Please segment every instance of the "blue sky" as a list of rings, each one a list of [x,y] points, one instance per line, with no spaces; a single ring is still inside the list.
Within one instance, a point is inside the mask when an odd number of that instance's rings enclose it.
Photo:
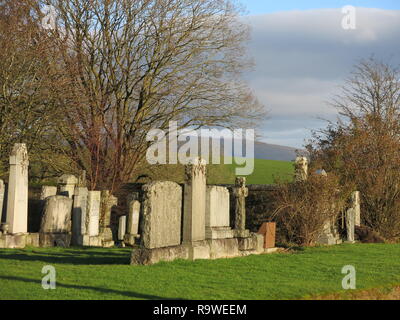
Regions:
[[[279,11],[300,10],[327,8],[338,8],[347,5],[351,5],[357,7],[377,8],[393,10],[400,10],[400,0],[317,0],[247,0],[242,0],[242,2],[247,8],[250,14],[259,14],[275,12]]]
[[[311,136],[311,131],[326,127],[326,120],[336,121],[338,112],[327,104],[340,92],[340,87],[358,62],[372,57],[400,67],[400,0],[359,1],[353,0],[342,1],[326,0],[322,1],[306,0],[283,0],[279,1],[265,0],[242,0],[251,14],[243,18],[252,28],[252,39],[249,44],[249,55],[255,60],[255,69],[246,75],[246,79],[259,100],[264,104],[269,112],[269,116],[262,128],[262,142],[301,148]],[[346,5],[356,6],[356,30],[345,30],[342,25],[344,15],[341,8]]]

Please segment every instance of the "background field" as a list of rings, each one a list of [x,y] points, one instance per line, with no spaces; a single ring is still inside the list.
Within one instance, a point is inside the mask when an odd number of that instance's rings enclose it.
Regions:
[[[276,178],[283,180],[288,180],[292,179],[294,172],[293,162],[269,160],[255,159],[253,174],[247,177],[247,184],[273,184]],[[222,165],[208,165],[207,184],[234,184],[236,175],[235,170],[237,166],[233,164],[229,165],[220,164]],[[169,180],[181,183],[184,181],[184,167],[181,165],[162,165],[164,166],[152,167],[153,172],[147,173],[155,180]]]
[[[332,295],[336,298],[346,295],[341,285],[344,276],[341,272],[344,265],[353,265],[357,271],[357,289],[390,288],[400,284],[400,244],[379,244],[367,245],[357,244],[331,247],[323,247],[300,249],[291,253],[287,253],[221,260],[179,261],[148,266],[128,266],[131,249],[95,249],[91,248],[69,249],[54,248],[48,249],[0,250],[0,299],[224,299],[297,299]],[[46,265],[53,265],[57,271],[57,290],[45,290],[41,288],[42,268]]]

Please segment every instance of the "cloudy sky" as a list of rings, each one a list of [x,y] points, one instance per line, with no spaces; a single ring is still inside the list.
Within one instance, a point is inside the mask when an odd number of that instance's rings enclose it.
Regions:
[[[283,0],[279,1],[265,0],[243,0],[249,13],[245,18],[252,27],[253,31],[252,39],[249,47],[251,56],[255,59],[255,70],[247,76],[249,83],[262,103],[266,105],[270,113],[269,119],[264,124],[264,142],[302,148],[304,140],[309,138],[311,129],[316,129],[326,126],[324,119],[334,120],[337,112],[326,104],[339,90],[340,86],[351,71],[353,65],[363,58],[375,57],[389,62],[395,65],[400,65],[400,0],[354,1],[326,0],[322,1],[306,0]],[[356,6],[356,30],[344,30],[342,26],[343,15],[342,8],[346,5]]]

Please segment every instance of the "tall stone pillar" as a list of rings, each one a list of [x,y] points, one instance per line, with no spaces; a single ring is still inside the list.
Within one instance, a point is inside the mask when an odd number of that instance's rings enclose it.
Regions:
[[[183,230],[183,242],[188,243],[205,240],[205,226],[206,204],[206,161],[197,157],[188,164],[185,168],[186,179],[184,189],[184,207]]]
[[[111,192],[107,190],[101,192],[101,206],[100,229],[100,233],[99,235],[102,242],[102,247],[110,247],[114,246],[113,236],[112,231],[110,227],[111,223],[111,219],[112,207],[117,206],[118,204],[118,199],[109,193]]]
[[[140,213],[141,205],[139,201],[135,200],[132,200],[128,201],[128,210],[129,212],[127,226],[127,231],[124,239],[125,243],[132,245],[136,244],[135,243],[135,239],[139,238],[139,227]]]
[[[305,157],[297,157],[295,163],[295,178],[296,182],[306,181],[308,177],[308,159]]]
[[[27,149],[25,144],[15,144],[10,156],[10,168],[7,203],[7,222],[9,225],[9,232],[12,234],[27,233],[28,215],[28,170],[29,162]]]
[[[99,226],[100,214],[101,192],[99,191],[89,191],[88,193],[87,216],[87,231],[89,236],[92,237],[98,237],[99,235]]]
[[[126,233],[126,228],[127,218],[126,216],[122,216],[119,218],[118,235],[118,239],[119,241],[123,241],[125,237]]]
[[[68,197],[72,199],[73,199],[75,188],[78,183],[78,179],[73,175],[65,174],[59,178],[60,190],[60,194]]]
[[[361,202],[360,197],[361,199],[360,192],[358,191],[354,191],[351,198],[351,208],[355,209],[354,210],[355,218],[354,220],[355,226],[361,226],[361,205],[360,207]]]
[[[0,179],[0,225],[2,221],[1,219],[2,219],[3,206],[4,204],[5,186],[4,181]]]
[[[246,237],[250,236],[249,232],[246,228],[246,199],[248,196],[248,189],[246,186],[246,177],[237,177],[236,180],[236,185],[233,189],[233,193],[236,199],[235,216],[235,231],[236,237]]]
[[[83,187],[76,187],[74,193],[74,198],[72,218],[72,241],[73,245],[77,245],[81,246],[89,244],[87,240],[85,242],[85,235],[87,235],[87,227],[86,223],[87,219],[87,213],[88,193],[88,189]]]
[[[352,208],[351,208],[346,211],[346,217],[345,215],[346,221],[346,226],[347,238],[347,242],[354,243],[355,241],[355,210]]]

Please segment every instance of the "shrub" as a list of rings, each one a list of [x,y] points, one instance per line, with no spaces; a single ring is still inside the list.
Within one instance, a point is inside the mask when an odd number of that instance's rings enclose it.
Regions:
[[[273,216],[278,225],[278,241],[297,244],[297,245],[306,246],[314,245],[324,228],[326,221],[338,219],[340,214],[346,206],[346,201],[350,193],[339,188],[338,180],[335,176],[331,175],[327,177],[319,175],[311,175],[308,180],[303,182],[287,183],[280,184],[281,188],[276,194],[274,202],[275,212]]]

